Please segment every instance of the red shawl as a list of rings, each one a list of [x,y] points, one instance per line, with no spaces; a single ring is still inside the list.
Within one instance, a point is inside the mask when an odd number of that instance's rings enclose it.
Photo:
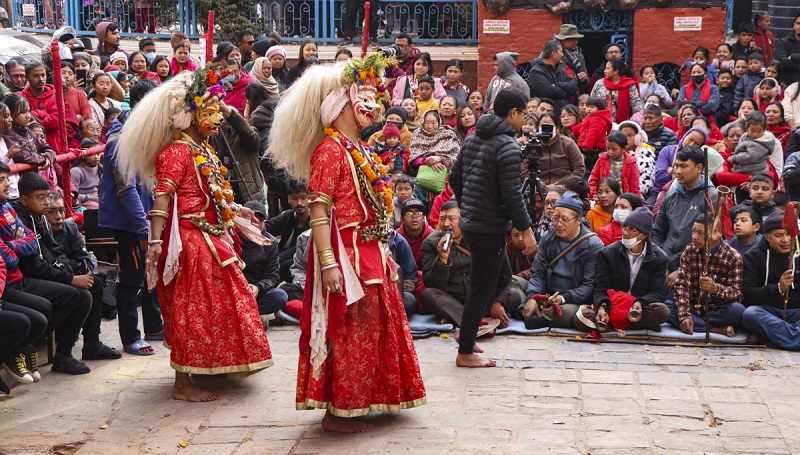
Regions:
[[[781,125],[783,126],[768,127],[768,130],[773,133],[776,138],[781,144],[785,152],[790,137],[793,129],[786,125]]]
[[[710,96],[711,80],[705,79],[701,93],[701,101],[705,103],[709,101]],[[695,83],[691,82],[686,85],[685,95],[687,100],[691,100],[695,87]]]
[[[606,78],[603,79],[604,85],[609,92],[618,91],[618,98],[615,119],[617,123],[627,120],[629,120],[632,114],[630,103],[630,87],[636,84],[635,80],[627,76],[622,76],[619,82],[615,84]],[[609,107],[611,104],[609,101],[608,103]]]

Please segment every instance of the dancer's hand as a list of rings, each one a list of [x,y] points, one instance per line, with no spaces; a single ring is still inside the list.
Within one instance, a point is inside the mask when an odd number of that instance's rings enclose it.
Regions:
[[[148,248],[146,258],[146,271],[157,266],[157,263],[159,259],[160,255],[162,251],[162,244],[151,244]]]
[[[338,267],[329,269],[322,272],[323,284],[324,289],[328,292],[333,293],[337,293],[343,296],[343,278],[341,273]]]

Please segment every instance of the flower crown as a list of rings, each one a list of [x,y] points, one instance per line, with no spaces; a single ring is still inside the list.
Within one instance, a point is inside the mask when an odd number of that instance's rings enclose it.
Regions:
[[[346,64],[343,73],[343,79],[349,83],[354,83],[361,87],[371,88],[375,90],[377,99],[384,99],[389,97],[383,82],[383,78],[386,68],[390,65],[396,64],[397,60],[393,57],[387,57],[382,53],[378,52],[370,55],[363,59],[359,58],[353,58]]]
[[[211,64],[207,64],[204,68],[200,68],[194,72],[192,82],[187,88],[187,94],[185,100],[187,106],[194,112],[203,105],[208,98],[215,97],[221,100],[225,98],[225,91],[232,89],[230,82],[224,79],[233,73],[227,68],[221,69]]]

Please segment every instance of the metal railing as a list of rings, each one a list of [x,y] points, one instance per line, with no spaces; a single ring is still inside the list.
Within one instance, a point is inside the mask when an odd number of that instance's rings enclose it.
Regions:
[[[192,0],[11,0],[13,27],[25,31],[54,30],[63,25],[71,25],[82,35],[93,35],[97,24],[105,20],[112,20],[120,25],[122,37],[168,37],[173,31],[181,31],[194,38],[205,30],[205,16]],[[377,12],[379,41],[390,43],[398,33],[408,33],[416,42],[427,43],[477,44],[477,0],[460,1],[452,0],[400,0],[396,1],[381,1]],[[298,41],[311,38],[323,44],[339,41],[346,9],[344,0],[255,0],[250,16],[257,36],[264,37],[275,30],[287,41]],[[356,31],[362,36],[363,8],[359,8]]]

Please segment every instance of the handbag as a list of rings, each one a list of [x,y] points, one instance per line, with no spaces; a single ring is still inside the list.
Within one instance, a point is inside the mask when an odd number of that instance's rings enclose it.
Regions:
[[[417,175],[414,181],[422,188],[429,191],[440,193],[445,189],[445,181],[448,171],[446,168],[439,171],[434,170],[430,165],[420,165]]]

